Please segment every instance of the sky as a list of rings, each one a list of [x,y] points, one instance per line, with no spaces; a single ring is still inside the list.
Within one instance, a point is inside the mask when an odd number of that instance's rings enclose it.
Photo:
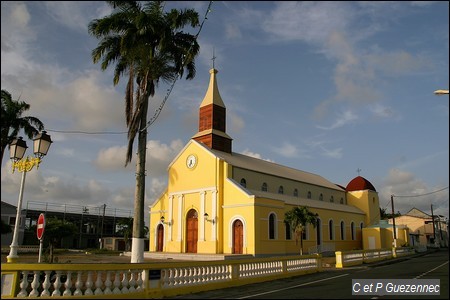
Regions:
[[[449,2],[418,1],[406,2],[322,2],[213,1],[208,12],[209,1],[168,2],[164,8],[194,8],[204,22],[198,37],[200,53],[196,60],[196,77],[192,80],[178,79],[169,94],[170,84],[160,83],[150,105],[148,118],[152,118],[166,97],[161,112],[149,128],[147,149],[146,208],[157,199],[167,185],[167,167],[198,130],[198,110],[207,89],[214,56],[219,91],[227,109],[227,132],[233,139],[233,151],[319,175],[334,183],[344,186],[359,175],[370,181],[379,193],[380,207],[391,213],[391,195],[394,195],[395,210],[403,214],[414,208],[449,217],[449,95],[434,95],[435,89],[449,89]],[[27,172],[23,200],[23,208],[46,203],[50,206],[86,206],[94,211],[106,203],[106,213],[133,211],[135,184],[135,159],[125,168],[125,157],[127,141],[124,99],[126,77],[114,86],[112,68],[102,71],[100,65],[93,63],[91,53],[99,41],[88,33],[88,22],[112,13],[106,2],[40,1],[1,1],[1,87],[32,107],[22,115],[40,118],[54,142],[39,168]],[[17,206],[22,173],[12,171],[9,153],[4,154],[1,172],[1,200]],[[26,155],[32,155],[32,142],[22,133],[29,146]],[[200,28],[187,28],[194,35]],[[148,225],[148,209],[144,214]]]

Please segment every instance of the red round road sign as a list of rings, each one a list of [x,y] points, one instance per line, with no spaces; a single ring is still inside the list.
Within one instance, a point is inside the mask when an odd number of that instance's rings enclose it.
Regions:
[[[42,239],[44,231],[45,225],[45,217],[43,213],[42,212],[39,216],[37,224],[37,237],[39,240]]]

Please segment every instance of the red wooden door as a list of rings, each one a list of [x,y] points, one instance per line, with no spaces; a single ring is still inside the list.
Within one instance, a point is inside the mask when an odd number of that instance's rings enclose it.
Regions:
[[[233,254],[242,254],[243,252],[243,225],[241,221],[240,220],[236,220],[233,224]]]
[[[159,224],[157,228],[157,247],[156,251],[158,252],[162,252],[163,251],[164,241],[164,228],[162,224]]]
[[[192,209],[188,212],[186,220],[186,253],[197,253],[198,231],[198,215],[196,211],[197,210]]]

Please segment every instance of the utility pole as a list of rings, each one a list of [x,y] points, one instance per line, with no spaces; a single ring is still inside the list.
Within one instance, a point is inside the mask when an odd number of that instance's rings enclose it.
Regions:
[[[431,210],[432,218],[433,234],[434,242],[435,246],[437,244],[436,241],[435,225],[433,210],[433,206],[431,203]]]
[[[103,238],[104,222],[105,214],[106,204],[104,204],[103,207],[102,224],[101,222],[101,247],[99,248],[103,248]]]
[[[391,200],[392,212],[393,228],[393,234],[394,238],[393,245],[395,249],[397,246],[397,238],[396,231],[395,218],[394,201],[394,195],[391,195]]]

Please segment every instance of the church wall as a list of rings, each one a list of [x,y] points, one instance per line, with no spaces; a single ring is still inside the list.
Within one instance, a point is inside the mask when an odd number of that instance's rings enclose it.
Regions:
[[[225,162],[221,161],[222,168],[220,179],[221,177],[220,184],[224,185],[220,190],[222,197],[221,207],[223,214],[223,226],[222,231],[223,235],[222,244],[223,253],[229,254],[233,253],[232,245],[233,233],[232,234],[233,224],[236,220],[240,220],[243,224],[244,228],[244,237],[243,254],[255,254],[255,224],[254,201],[254,197],[243,191],[237,183],[229,179],[229,175],[232,171],[232,167]]]
[[[300,239],[296,245],[294,232],[291,235],[291,240],[286,240],[286,230],[284,222],[284,214],[294,206],[290,205],[285,205],[283,201],[278,201],[272,199],[257,197],[255,207],[255,233],[256,245],[255,252],[257,255],[278,254],[282,255],[287,254],[299,253],[300,245]],[[310,212],[318,213],[321,221],[321,246],[331,246],[331,249],[338,250],[349,250],[362,249],[362,242],[361,223],[364,223],[364,215],[342,212],[338,212],[333,210],[310,208]],[[317,229],[312,225],[308,225],[308,231],[307,238],[303,243],[303,252],[307,253],[310,248],[317,245]],[[275,236],[273,240],[269,238],[269,218],[270,214],[274,214],[276,218]],[[341,221],[344,221],[344,240],[341,239],[340,228]],[[333,220],[333,235],[330,240],[330,232],[329,223],[330,219]],[[354,224],[354,237],[352,240],[351,225],[352,221]]]
[[[254,231],[255,217],[253,209],[253,204],[250,204],[246,206],[231,206],[224,208],[223,213],[224,217],[223,232],[223,253],[228,254],[233,254],[233,225],[236,220],[240,220],[243,225],[244,241],[243,245],[242,254],[255,254],[255,233]]]
[[[360,209],[366,213],[366,216],[364,222],[365,226],[369,226],[375,224],[377,224],[380,219],[380,208],[378,194],[375,192],[368,190],[363,190],[361,191],[352,191],[347,193],[347,200],[349,205],[352,205]]]
[[[255,222],[256,220],[255,232],[256,246],[255,250],[257,255],[280,254],[280,255],[285,254],[286,248],[285,240],[284,213],[284,203],[281,201],[263,198],[257,198],[255,206]],[[269,218],[272,213],[275,217],[274,236],[272,240],[269,235]]]
[[[232,176],[235,181],[239,183],[244,178],[246,182],[246,188],[252,190],[257,190],[261,191],[263,183],[267,183],[267,192],[278,193],[281,185],[283,188],[283,193],[286,195],[294,195],[294,190],[297,189],[298,193],[298,197],[307,198],[309,192],[311,192],[311,199],[319,200],[321,193],[324,200],[321,201],[331,202],[331,198],[333,195],[334,203],[340,203],[341,197],[344,204],[346,203],[346,195],[345,191],[335,190],[289,179],[281,177],[257,172],[241,168],[234,167]]]
[[[362,222],[364,225],[364,215],[342,212],[329,209],[309,209],[314,213],[318,213],[322,226],[322,244],[334,244],[335,250],[354,250],[362,248],[361,225]],[[341,238],[341,221],[344,221],[344,239]],[[354,226],[353,233],[353,238],[352,235],[352,222]],[[332,222],[332,227],[330,231],[330,219]],[[329,236],[331,231],[331,237]],[[314,236],[315,240],[316,236]]]
[[[149,227],[149,251],[156,251],[156,247],[157,241],[156,242],[157,234],[156,230],[158,224],[161,224],[160,220],[163,215],[165,216],[168,213],[165,213],[165,206],[167,202],[166,200],[168,196],[167,192],[167,188],[162,195],[151,205],[150,212],[150,216],[149,220],[150,220],[148,227]]]
[[[199,189],[211,187],[216,185],[217,180],[215,164],[215,157],[210,153],[206,151],[201,151],[199,146],[193,143],[191,143],[179,156],[174,163],[170,166],[168,175],[169,179],[168,192],[170,193],[188,191],[194,189]],[[195,154],[197,159],[197,163],[195,167],[191,169],[187,167],[186,162],[189,155]]]

